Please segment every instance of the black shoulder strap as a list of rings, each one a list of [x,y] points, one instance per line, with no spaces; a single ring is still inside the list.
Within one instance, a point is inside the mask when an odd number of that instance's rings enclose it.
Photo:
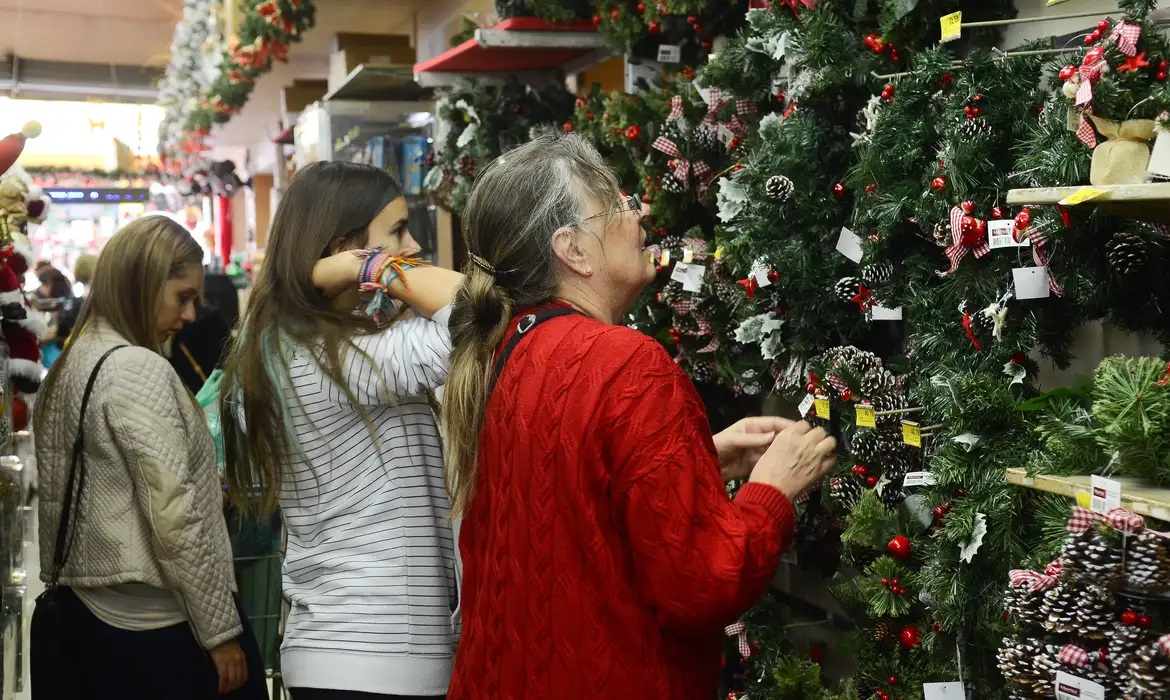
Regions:
[[[84,439],[87,407],[101,367],[114,352],[128,346],[122,345],[111,349],[101,356],[91,372],[83,394],[77,435],[73,447],[71,464],[62,505],[62,511],[57,534],[49,585],[55,587],[68,558],[73,542],[75,531],[71,528],[73,511],[79,504],[85,478]]]
[[[553,318],[580,313],[574,309],[561,307],[541,309],[525,316],[519,321],[516,332],[512,335],[495,362],[489,384],[488,396],[490,397],[506,363],[512,353],[523,338],[527,336],[532,329],[544,322]]]

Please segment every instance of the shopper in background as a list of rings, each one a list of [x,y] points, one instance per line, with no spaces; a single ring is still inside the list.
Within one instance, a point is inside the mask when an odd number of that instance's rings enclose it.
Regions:
[[[82,254],[75,261],[73,270],[75,282],[72,296],[63,305],[58,318],[56,338],[59,346],[63,348],[74,328],[93,278],[93,273],[97,258],[90,254]],[[76,290],[79,285],[81,290]]]
[[[170,362],[184,383],[193,393],[197,393],[214,370],[220,368],[231,339],[232,330],[230,324],[216,308],[203,303],[196,311],[196,317],[194,321],[186,325],[174,339],[170,351]]]
[[[41,497],[39,508],[41,571],[51,591],[46,599],[69,632],[55,645],[39,642],[35,618],[32,660],[34,697],[91,699],[126,698],[166,698],[170,700],[209,700],[220,696],[250,700],[268,697],[258,647],[237,605],[229,539],[224,520],[214,445],[199,407],[161,353],[162,344],[193,319],[203,283],[202,250],[188,232],[166,217],[148,216],[128,224],[106,244],[75,336],[47,376],[39,394],[34,417]],[[53,683],[72,682],[78,694],[52,695]],[[83,398],[91,381],[92,394],[83,410]],[[83,446],[79,461],[74,454],[75,440]],[[71,526],[60,531],[65,511]]]
[[[452,700],[513,698],[595,700],[632,697],[708,700],[716,695],[723,628],[749,608],[766,589],[796,528],[792,501],[832,466],[835,441],[822,430],[776,418],[748,419],[712,438],[702,404],[689,380],[656,340],[618,324],[656,270],[645,245],[640,200],[620,195],[617,181],[592,146],[576,135],[539,138],[500,157],[478,176],[463,219],[471,263],[451,314],[453,351],[443,410],[453,506],[462,520],[464,630],[449,695]],[[726,496],[724,478],[749,478],[733,502]]]
[[[41,361],[45,368],[51,367],[61,353],[67,333],[63,336],[60,330],[60,321],[63,310],[73,297],[72,284],[64,274],[52,265],[48,265],[39,269],[37,273],[40,286],[35,292],[38,310],[45,312],[48,316],[48,333],[40,339]]]
[[[291,605],[282,646],[282,675],[295,700],[441,697],[446,693],[456,647],[457,567],[439,434],[429,395],[445,381],[449,351],[448,306],[463,276],[453,271],[421,266],[379,279],[416,313],[381,325],[365,313],[358,287],[367,263],[394,262],[419,251],[407,228],[407,206],[400,187],[387,172],[365,165],[331,162],[313,164],[296,173],[275,212],[264,260],[225,366],[222,420],[229,481],[236,501],[245,506],[259,504],[270,511],[279,502],[287,533],[282,592]],[[380,247],[380,257],[358,253]]]

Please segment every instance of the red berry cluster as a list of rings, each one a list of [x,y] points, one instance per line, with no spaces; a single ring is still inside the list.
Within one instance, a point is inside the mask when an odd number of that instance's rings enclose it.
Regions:
[[[883,578],[882,583],[883,587],[888,588],[893,593],[898,595],[905,596],[908,590],[900,585],[900,579],[896,578],[892,579],[887,578]]]
[[[888,53],[891,61],[897,63],[900,59],[897,49],[894,45],[885,41],[882,37],[872,32],[863,39],[864,45],[876,54]]]
[[[881,93],[881,98],[888,103],[892,103],[895,95],[895,87],[890,83],[885,84]]]
[[[1089,34],[1085,37],[1084,42],[1087,45],[1091,45],[1101,40],[1105,32],[1109,30],[1110,26],[1108,20],[1102,19],[1098,23],[1094,31]]]
[[[1123,625],[1130,626],[1139,626],[1143,628],[1148,628],[1151,624],[1151,618],[1147,615],[1141,614],[1131,609],[1121,612],[1120,619]]]
[[[878,480],[876,476],[869,473],[868,467],[862,464],[856,464],[850,469],[853,475],[864,479],[867,485],[872,488],[877,486]]]
[[[973,120],[982,114],[983,95],[977,93],[964,108],[964,112],[967,120]]]

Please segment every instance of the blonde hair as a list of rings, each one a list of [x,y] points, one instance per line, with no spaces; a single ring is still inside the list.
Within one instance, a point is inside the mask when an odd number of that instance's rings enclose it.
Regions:
[[[447,466],[446,479],[453,517],[466,512],[475,488],[480,437],[488,401],[488,386],[494,355],[517,309],[549,302],[554,297],[558,282],[558,270],[552,248],[552,236],[559,228],[580,226],[586,214],[586,201],[613,202],[619,195],[619,183],[591,144],[576,134],[540,137],[497,158],[477,177],[463,217],[464,235],[472,261],[464,267],[465,278],[456,295],[450,319],[452,347],[448,379],[444,389],[442,412]]]
[[[98,257],[91,254],[82,254],[75,260],[73,268],[74,278],[77,282],[84,284],[88,287],[92,282],[95,267]]]
[[[120,229],[104,247],[96,262],[91,286],[75,325],[76,331],[50,370],[40,389],[38,402],[48,404],[55,391],[57,380],[84,332],[96,320],[100,320],[132,344],[162,354],[162,345],[156,325],[157,312],[167,281],[183,275],[190,265],[201,266],[204,252],[186,228],[164,216],[153,215],[137,219]],[[47,411],[36,411],[34,417],[34,430],[41,430],[40,421]]]

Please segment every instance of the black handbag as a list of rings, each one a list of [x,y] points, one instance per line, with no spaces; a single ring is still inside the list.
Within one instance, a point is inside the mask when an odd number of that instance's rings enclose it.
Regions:
[[[76,532],[74,512],[79,506],[85,479],[84,439],[86,410],[100,369],[112,353],[127,346],[123,345],[111,349],[101,356],[91,372],[82,398],[78,431],[72,450],[72,457],[55,544],[52,567],[45,590],[36,600],[30,627],[30,676],[32,699],[37,700],[57,700],[80,696],[81,680],[69,653],[71,633],[67,609],[70,602],[59,587],[58,582],[68,558]]]

